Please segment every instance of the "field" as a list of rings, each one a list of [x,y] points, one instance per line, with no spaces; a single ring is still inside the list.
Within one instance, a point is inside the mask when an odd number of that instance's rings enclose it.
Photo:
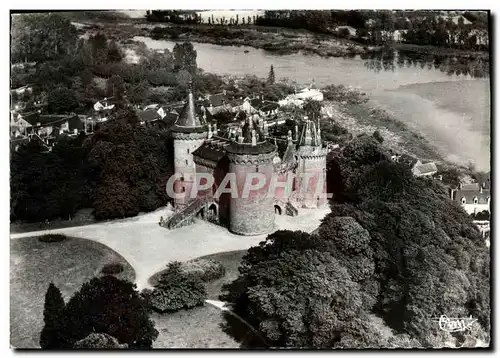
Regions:
[[[100,274],[100,271],[105,264],[118,262],[125,266],[125,270],[116,277],[134,281],[135,274],[131,266],[119,255],[108,247],[93,241],[76,238],[69,238],[61,242],[46,243],[41,242],[35,237],[10,240],[10,316],[11,346],[18,348],[39,348],[39,335],[43,327],[43,313],[45,294],[48,286],[51,281],[60,289],[66,303],[71,295],[80,288],[83,283]]]
[[[224,322],[223,313],[217,308],[206,304],[203,306],[187,311],[181,311],[170,314],[153,314],[156,328],[159,332],[159,336],[152,346],[155,348],[239,348],[240,345],[230,336],[224,332],[223,326]],[[232,251],[203,257],[208,258],[221,262],[226,267],[226,275],[220,279],[214,281],[207,284],[208,299],[218,300],[223,285],[230,282],[236,278],[238,274],[238,268],[242,257],[247,251]]]

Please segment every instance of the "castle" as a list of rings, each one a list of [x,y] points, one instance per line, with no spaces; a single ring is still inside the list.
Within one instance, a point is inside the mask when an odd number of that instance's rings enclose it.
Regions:
[[[174,199],[175,215],[159,224],[171,229],[188,224],[197,216],[226,227],[232,232],[241,235],[256,235],[269,233],[275,230],[275,214],[298,215],[298,208],[318,208],[327,205],[326,190],[326,163],[327,149],[323,148],[320,127],[306,117],[300,135],[298,126],[295,126],[295,137],[288,131],[287,146],[282,157],[279,156],[275,138],[269,136],[266,123],[254,117],[248,118],[242,127],[230,129],[224,134],[218,132],[216,125],[211,126],[196,114],[193,95],[190,88],[187,100],[172,130],[175,173],[183,173],[173,184],[175,193],[189,193],[196,183],[196,173],[204,173],[213,175],[214,183],[209,189],[199,191],[194,198],[187,196]],[[246,198],[241,195],[246,178],[251,173],[261,173],[266,177],[265,185]],[[219,196],[214,195],[221,184],[223,189],[226,184],[224,180],[228,173],[235,174],[238,196],[225,193]],[[282,183],[290,181],[292,191],[285,194],[285,187],[277,186],[275,195],[266,195],[273,177]]]

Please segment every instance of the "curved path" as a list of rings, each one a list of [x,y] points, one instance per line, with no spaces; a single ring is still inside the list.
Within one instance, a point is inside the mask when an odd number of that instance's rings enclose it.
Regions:
[[[11,239],[35,236],[51,233],[61,233],[69,236],[89,239],[104,244],[124,257],[136,271],[136,283],[139,290],[148,287],[147,279],[155,273],[165,268],[167,263],[175,260],[184,261],[203,256],[227,251],[244,250],[256,245],[268,235],[250,236],[241,236],[233,234],[221,227],[201,220],[190,226],[172,230],[164,229],[158,225],[161,216],[167,217],[171,211],[165,207],[154,212],[128,219],[83,226],[11,234]],[[276,229],[299,230],[311,232],[317,228],[322,218],[330,212],[330,208],[311,210],[299,209],[299,216],[294,217],[286,216],[276,216]]]

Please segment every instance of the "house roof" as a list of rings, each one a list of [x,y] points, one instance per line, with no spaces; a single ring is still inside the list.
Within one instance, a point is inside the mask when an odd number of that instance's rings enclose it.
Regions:
[[[422,174],[428,174],[432,173],[437,172],[437,167],[435,163],[433,162],[428,162],[430,163],[426,163],[417,165],[414,166],[414,169],[417,173]]]
[[[251,106],[257,109],[258,109],[262,106],[262,102],[264,102],[259,98],[252,98],[254,99],[250,99],[250,102]]]
[[[147,109],[149,110],[137,111],[137,114],[141,120],[141,121],[148,122],[154,121],[160,119],[161,117],[156,110],[152,109]]]
[[[211,95],[208,97],[209,104],[213,106],[213,107],[217,107],[222,105],[225,103],[223,102],[228,102],[228,98],[223,94],[225,93],[221,93],[217,94]]]
[[[260,110],[261,110],[265,112],[274,110],[278,108],[279,108],[279,104],[275,102],[269,101],[263,101]]]
[[[462,198],[465,198],[465,204],[474,204],[474,198],[478,198],[478,204],[488,204],[488,200],[490,197],[490,189],[476,190],[466,190],[461,189],[453,191],[453,200],[462,202]]]

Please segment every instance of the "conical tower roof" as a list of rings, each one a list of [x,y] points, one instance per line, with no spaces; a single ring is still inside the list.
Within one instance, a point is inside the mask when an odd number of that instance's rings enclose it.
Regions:
[[[194,98],[192,91],[192,84],[190,83],[188,92],[188,96],[187,101],[184,106],[174,126],[173,130],[177,132],[202,132],[206,131],[206,126],[204,122],[196,114]]]
[[[296,152],[295,147],[293,143],[291,131],[289,131],[288,134],[288,142],[287,147],[283,156],[282,163],[285,164],[293,164],[296,162],[295,157]]]
[[[302,132],[299,141],[299,146],[315,146],[313,147],[321,146],[320,138],[319,138],[316,127],[313,121],[309,120],[306,116],[305,121],[305,123],[302,129]]]

